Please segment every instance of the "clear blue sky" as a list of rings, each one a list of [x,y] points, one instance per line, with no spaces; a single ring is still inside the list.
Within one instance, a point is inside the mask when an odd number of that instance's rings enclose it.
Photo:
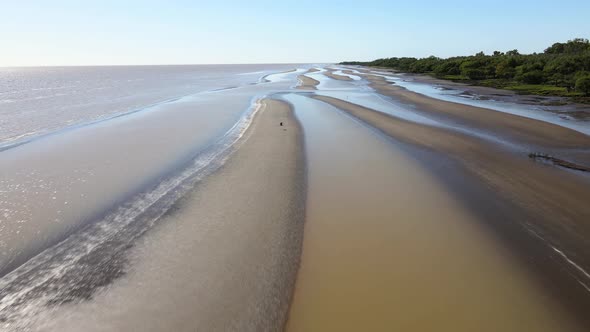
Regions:
[[[434,55],[443,57],[518,48],[521,52],[541,51],[553,42],[579,37],[590,38],[590,0],[580,1],[517,1],[411,1],[328,1],[314,0],[234,1],[222,0],[204,1],[106,0],[102,1],[26,0],[0,0],[0,66],[29,65],[152,64],[320,62],[334,62],[346,60],[369,60],[381,57]]]

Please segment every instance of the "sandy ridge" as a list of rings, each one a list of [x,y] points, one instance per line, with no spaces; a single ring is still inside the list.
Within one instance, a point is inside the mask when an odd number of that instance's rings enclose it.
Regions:
[[[126,275],[98,294],[90,301],[78,303],[73,311],[67,306],[54,308],[49,317],[39,317],[39,325],[32,330],[55,331],[120,331],[131,330],[156,331],[281,331],[286,320],[300,258],[305,206],[305,164],[301,129],[288,104],[265,98],[240,146],[219,170],[205,179],[190,192],[178,201],[154,228],[143,237],[130,254],[132,262]]]
[[[309,70],[304,74],[300,75],[297,77],[298,81],[298,84],[296,88],[302,90],[317,90],[316,86],[318,86],[320,82],[310,77],[305,75],[305,74],[310,73],[312,73],[314,68],[313,68]]]

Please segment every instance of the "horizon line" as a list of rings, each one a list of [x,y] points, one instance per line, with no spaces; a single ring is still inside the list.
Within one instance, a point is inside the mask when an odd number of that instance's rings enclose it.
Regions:
[[[251,63],[195,63],[163,64],[79,64],[63,65],[65,64],[53,65],[0,65],[0,68],[33,68],[44,67],[48,68],[55,67],[112,67],[135,66],[139,67],[142,66],[202,66],[229,65],[287,65],[292,64],[294,65],[303,64],[307,65],[312,64],[335,64],[339,62],[272,62],[268,63],[262,62],[253,62]]]

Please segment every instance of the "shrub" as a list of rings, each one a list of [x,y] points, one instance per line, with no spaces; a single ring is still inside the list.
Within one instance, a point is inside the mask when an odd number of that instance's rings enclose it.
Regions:
[[[468,77],[469,79],[476,80],[481,80],[486,78],[485,72],[483,70],[477,69],[472,69],[471,68],[463,70],[463,75]]]
[[[544,79],[544,75],[542,71],[538,70],[533,70],[535,71],[527,72],[523,73],[519,78],[522,82],[529,84],[539,84],[543,83]]]
[[[576,80],[575,89],[580,92],[584,93],[586,96],[590,95],[590,74],[589,76],[585,76],[581,77]]]

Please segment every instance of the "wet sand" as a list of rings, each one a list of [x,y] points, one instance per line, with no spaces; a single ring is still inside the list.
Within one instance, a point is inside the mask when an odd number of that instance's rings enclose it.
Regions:
[[[401,73],[387,68],[377,68],[378,71],[395,73],[416,82],[439,86],[443,89],[450,89],[460,91],[465,95],[476,96],[479,98],[519,103],[539,106],[546,110],[553,111],[560,114],[569,115],[578,120],[586,120],[590,118],[590,105],[572,102],[569,98],[554,96],[523,95],[511,90],[506,90],[483,86],[473,85],[457,81],[446,80],[422,74]],[[355,68],[368,74],[371,71],[364,68]]]
[[[52,311],[44,312],[34,330],[53,331],[121,331],[130,330],[153,331],[281,331],[285,320],[299,261],[305,206],[305,169],[301,131],[288,106],[277,101],[265,100],[247,134],[247,139],[222,168],[197,186],[193,192],[182,198],[154,229],[143,237],[131,252],[129,270],[118,282],[96,294],[92,301],[61,306]],[[52,319],[41,319],[47,314]]]
[[[298,83],[297,89],[304,90],[317,90],[316,86],[319,85],[320,82],[316,80],[305,75],[300,75],[299,74],[298,79],[299,85]],[[312,72],[310,69],[308,72]]]
[[[308,195],[302,261],[286,331],[533,331],[580,331],[566,312],[537,285],[529,273],[482,225],[482,221],[463,206],[439,181],[385,137],[324,103],[301,97],[290,97],[305,130],[305,140],[314,144],[307,144],[308,172]]]
[[[198,94],[160,105],[135,113],[106,121],[61,132],[1,152],[0,173],[0,207],[6,220],[0,226],[0,276],[4,275],[44,249],[62,240],[80,228],[103,218],[105,214],[132,199],[139,192],[150,189],[168,175],[184,165],[217,137],[229,130],[251,104],[253,96],[267,92],[265,85],[250,85],[241,88]],[[282,82],[274,85],[287,88],[291,82]]]
[[[561,148],[577,148],[590,146],[590,137],[576,131],[545,122],[487,109],[430,98],[389,83],[381,77],[370,76],[366,78],[371,82],[371,86],[379,92],[385,95],[390,96],[404,103],[414,105],[417,110],[435,116],[448,118],[459,124],[509,137],[531,145]]]
[[[353,81],[353,79],[347,76],[339,75],[334,73],[336,70],[328,68],[323,74],[328,77],[336,80],[345,81]]]

